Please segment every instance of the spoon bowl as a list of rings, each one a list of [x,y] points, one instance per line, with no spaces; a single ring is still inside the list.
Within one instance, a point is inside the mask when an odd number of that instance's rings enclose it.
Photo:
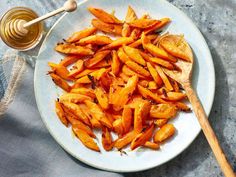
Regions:
[[[182,35],[165,35],[159,42],[159,44],[161,47],[170,51],[177,51],[175,52],[174,53],[175,57],[182,56],[182,59],[177,59],[179,60],[175,63],[180,70],[169,70],[165,68],[163,68],[164,72],[170,77],[178,82],[182,85],[183,83],[190,82],[192,76],[192,72],[194,61],[192,50],[191,48]],[[182,53],[182,55],[179,54]]]

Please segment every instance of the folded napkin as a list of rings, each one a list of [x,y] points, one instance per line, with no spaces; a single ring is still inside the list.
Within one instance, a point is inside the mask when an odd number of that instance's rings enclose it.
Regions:
[[[0,115],[4,114],[4,113],[7,109],[8,105],[10,104],[13,99],[16,92],[17,87],[21,79],[21,77],[24,72],[26,64],[25,65],[25,60],[23,59],[19,56],[17,51],[10,49],[8,49],[0,61]]]

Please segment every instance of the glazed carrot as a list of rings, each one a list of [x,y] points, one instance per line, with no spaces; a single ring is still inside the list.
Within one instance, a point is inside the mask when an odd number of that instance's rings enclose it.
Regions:
[[[141,133],[137,135],[133,141],[131,143],[131,150],[133,150],[140,146],[144,145],[146,141],[147,142],[152,136],[152,134],[154,129],[154,125],[153,123]]]
[[[164,83],[166,88],[171,91],[173,90],[173,88],[168,78],[163,71],[160,66],[156,65],[155,67],[158,73],[162,79],[162,80]]]
[[[112,24],[105,23],[97,19],[92,19],[91,24],[98,30],[105,32],[105,33],[109,33],[117,35],[121,35],[122,31],[122,25]]]
[[[100,149],[99,148],[92,138],[84,131],[80,129],[75,126],[72,126],[72,129],[73,131],[83,144],[90,149],[94,150],[98,152],[100,152]]]
[[[74,44],[70,44],[66,43],[68,44],[61,44],[56,46],[55,49],[57,51],[64,54],[68,54],[81,55],[92,55],[95,53],[90,49],[85,47],[73,45]]]
[[[154,138],[154,142],[158,142],[156,143],[160,142],[160,143],[166,140],[172,136],[174,135],[175,131],[175,127],[171,124],[166,124],[163,126],[155,133]]]
[[[148,141],[142,146],[155,150],[158,150],[160,147],[161,146],[157,143],[152,142]]]
[[[120,68],[120,60],[119,60],[117,52],[114,50],[112,52],[112,65],[111,63],[112,72],[114,75],[118,75]]]
[[[55,110],[58,117],[63,124],[67,127],[68,125],[68,121],[67,121],[65,113],[61,105],[62,104],[57,101],[55,101]]]
[[[53,73],[50,74],[50,75],[54,83],[67,92],[69,92],[71,89],[71,87],[67,82],[57,75]]]
[[[114,143],[112,142],[112,138],[110,133],[108,129],[107,128],[103,128],[102,131],[102,143],[103,147],[106,151],[110,151],[113,147]]]
[[[97,8],[89,7],[88,10],[96,17],[100,20],[106,23],[121,24],[122,22],[113,15],[110,14],[101,9]]]

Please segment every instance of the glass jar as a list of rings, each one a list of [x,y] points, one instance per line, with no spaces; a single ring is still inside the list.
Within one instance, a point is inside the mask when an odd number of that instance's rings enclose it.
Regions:
[[[29,33],[25,36],[21,38],[15,39],[17,38],[12,38],[8,35],[9,25],[6,24],[10,22],[10,21],[18,19],[21,19],[26,21],[30,21],[38,17],[38,15],[32,10],[28,8],[24,7],[15,7],[6,12],[2,17],[0,21],[0,36],[6,45],[7,45],[12,48],[16,49],[20,51],[24,51],[29,50],[35,47],[40,41],[42,37],[43,27],[43,26],[42,22],[40,22],[31,26],[27,28]]]

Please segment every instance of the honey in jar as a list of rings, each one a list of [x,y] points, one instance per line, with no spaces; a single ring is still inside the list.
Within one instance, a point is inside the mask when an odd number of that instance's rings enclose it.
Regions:
[[[42,22],[37,23],[27,28],[28,32],[26,36],[20,37],[15,36],[14,39],[10,33],[14,33],[14,31],[9,29],[9,23],[11,22],[15,22],[13,21],[19,19],[21,20],[30,21],[38,17],[38,15],[32,10],[28,8],[24,7],[15,7],[6,12],[2,17],[0,23],[0,36],[5,43],[7,45],[12,48],[22,51],[25,51],[31,49],[37,45],[41,39],[42,37],[43,26]]]

